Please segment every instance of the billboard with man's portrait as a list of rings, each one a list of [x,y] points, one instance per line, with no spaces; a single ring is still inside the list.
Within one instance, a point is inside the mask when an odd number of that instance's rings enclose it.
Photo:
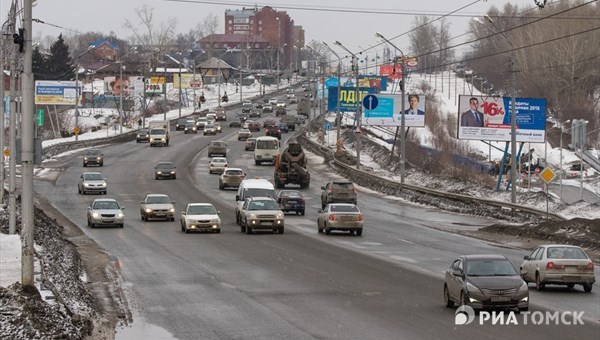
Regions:
[[[460,95],[458,105],[458,139],[472,140],[505,141],[511,141],[511,97]],[[546,98],[516,98],[516,142],[533,142],[541,143],[545,142],[546,102]]]

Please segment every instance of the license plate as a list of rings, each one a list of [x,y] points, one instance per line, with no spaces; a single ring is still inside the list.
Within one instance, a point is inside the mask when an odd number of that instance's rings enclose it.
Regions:
[[[296,201],[289,201],[286,203],[291,204],[295,204],[298,202]]]
[[[261,222],[260,225],[263,226],[272,226],[272,223],[270,222]]]
[[[161,213],[157,213],[157,214],[154,215],[158,217],[163,217],[167,215]]]
[[[492,302],[504,302],[511,301],[511,297],[503,296],[492,296],[491,299]]]
[[[564,276],[563,279],[563,281],[568,282],[577,282],[581,281],[581,278],[578,276]]]

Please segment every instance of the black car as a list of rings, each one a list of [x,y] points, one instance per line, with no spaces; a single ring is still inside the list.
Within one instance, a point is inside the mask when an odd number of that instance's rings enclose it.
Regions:
[[[278,126],[282,133],[287,133],[289,132],[289,128],[287,124],[282,122],[281,124],[280,122]]]
[[[176,129],[177,131],[182,130],[184,130],[187,123],[187,119],[183,118],[181,118],[176,121]]]
[[[281,209],[284,213],[287,212],[295,212],[296,214],[305,215],[305,200],[301,192],[296,190],[282,190],[277,193],[276,200],[280,205]]]
[[[281,139],[281,131],[279,127],[277,126],[267,126],[265,129],[265,135],[268,136],[277,137],[275,138]]]
[[[250,102],[244,102],[242,105],[242,113],[250,113],[254,107],[254,105]]]
[[[231,123],[230,121],[229,127],[234,127],[241,128],[242,124],[242,122],[240,121],[232,121]]]
[[[149,129],[140,129],[136,135],[136,143],[147,142],[149,142],[150,136]]]
[[[185,126],[184,127],[184,134],[192,133],[195,134],[197,133],[197,128],[195,122],[187,122]]]
[[[171,162],[160,162],[154,167],[155,173],[155,179],[165,179],[163,178],[172,179],[176,179],[176,169],[175,165]]]

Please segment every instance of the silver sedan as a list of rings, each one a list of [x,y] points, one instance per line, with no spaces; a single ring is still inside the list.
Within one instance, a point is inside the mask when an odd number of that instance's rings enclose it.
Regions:
[[[358,236],[362,235],[363,231],[364,218],[357,206],[350,203],[334,203],[326,205],[323,209],[318,211],[317,227],[319,233],[324,232],[329,235],[332,230],[349,231],[351,234],[354,233]]]

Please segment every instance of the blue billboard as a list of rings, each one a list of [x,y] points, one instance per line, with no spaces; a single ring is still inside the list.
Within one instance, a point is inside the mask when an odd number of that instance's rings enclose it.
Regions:
[[[387,77],[382,76],[366,75],[361,75],[358,77],[359,81],[359,86],[364,87],[370,87],[379,88],[380,91],[387,91]]]
[[[341,112],[356,112],[357,99],[356,96],[356,87],[344,87],[346,86],[340,88],[341,91],[339,95],[340,101]],[[328,87],[328,111],[334,112],[337,111],[338,87]],[[368,94],[376,93],[377,89],[373,88],[361,87],[358,92],[358,101],[359,105],[362,105],[362,101],[364,96]]]

